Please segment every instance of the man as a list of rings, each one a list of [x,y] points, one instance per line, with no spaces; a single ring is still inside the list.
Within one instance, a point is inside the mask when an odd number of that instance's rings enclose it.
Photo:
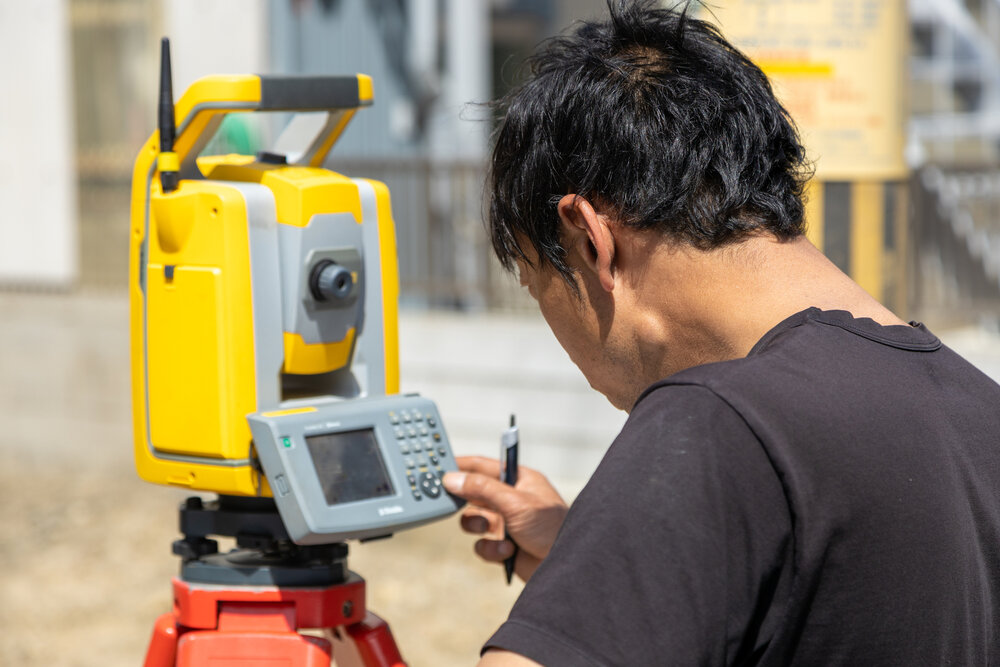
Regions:
[[[473,504],[461,520],[465,531],[496,535],[503,520],[519,549],[515,570],[527,583],[508,620],[487,643],[481,665],[987,665],[1000,658],[1000,387],[945,347],[923,325],[907,324],[864,292],[804,239],[801,194],[809,170],[794,128],[761,72],[708,25],[653,3],[616,4],[606,23],[583,24],[571,35],[555,39],[533,62],[533,78],[507,99],[491,163],[489,225],[501,262],[515,267],[555,335],[593,387],[631,415],[589,483],[569,509],[539,473],[525,469],[515,489],[497,481],[497,462],[465,458],[444,485]],[[511,542],[484,537],[475,548],[485,560],[501,561],[514,550]]]

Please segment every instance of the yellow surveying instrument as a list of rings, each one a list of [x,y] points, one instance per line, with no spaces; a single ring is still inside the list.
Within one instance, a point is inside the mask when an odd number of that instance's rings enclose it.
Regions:
[[[368,76],[211,76],[198,81],[173,105],[168,41],[162,43],[158,129],[141,149],[135,164],[131,204],[130,299],[135,460],[140,477],[155,483],[220,494],[215,501],[192,496],[180,507],[181,538],[172,547],[182,560],[180,576],[174,580],[175,611],[158,619],[145,665],[198,665],[220,660],[280,658],[307,665],[330,665],[334,636],[351,638],[364,665],[403,665],[386,624],[364,610],[364,580],[347,570],[345,540],[381,537],[452,514],[462,502],[443,491],[439,477],[456,466],[435,403],[421,396],[398,394],[397,274],[395,237],[388,190],[381,182],[347,177],[321,167],[356,110],[373,102],[372,82]],[[299,156],[275,154],[200,156],[227,113],[326,111],[326,123]],[[235,537],[236,549],[221,554],[214,536]],[[327,630],[327,638],[298,634],[300,627]]]

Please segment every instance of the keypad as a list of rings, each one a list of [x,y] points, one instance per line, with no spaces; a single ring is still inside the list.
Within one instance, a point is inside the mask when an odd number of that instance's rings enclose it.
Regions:
[[[418,410],[401,410],[387,412],[395,436],[399,442],[400,453],[404,456],[404,463],[406,467],[406,480],[415,501],[438,498],[442,492],[441,478],[445,472],[441,466],[441,459],[447,457],[447,450],[443,442],[443,434],[437,430],[438,424],[436,417],[431,413],[423,413]]]

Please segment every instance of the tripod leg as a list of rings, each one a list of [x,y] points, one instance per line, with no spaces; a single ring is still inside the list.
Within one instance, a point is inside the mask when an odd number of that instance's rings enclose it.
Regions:
[[[365,667],[407,667],[397,647],[387,623],[375,614],[368,612],[365,618],[359,622],[346,627],[347,633],[353,641]]]
[[[143,667],[174,667],[176,656],[176,651],[178,639],[178,633],[174,613],[168,613],[160,616],[155,623]]]

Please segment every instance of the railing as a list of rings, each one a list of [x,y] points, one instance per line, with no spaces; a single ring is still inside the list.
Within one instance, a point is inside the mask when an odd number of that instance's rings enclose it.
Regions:
[[[387,184],[391,192],[396,229],[401,285],[401,299],[404,305],[439,307],[466,310],[523,308],[526,302],[513,281],[502,273],[493,255],[482,221],[483,165],[478,162],[435,162],[427,160],[338,160],[335,156],[327,163],[329,167],[350,176],[375,178]]]
[[[920,171],[913,180],[913,223],[917,273],[914,289],[922,312],[932,314],[935,319],[956,322],[1000,318],[1000,170],[946,171],[937,167],[927,167]]]

